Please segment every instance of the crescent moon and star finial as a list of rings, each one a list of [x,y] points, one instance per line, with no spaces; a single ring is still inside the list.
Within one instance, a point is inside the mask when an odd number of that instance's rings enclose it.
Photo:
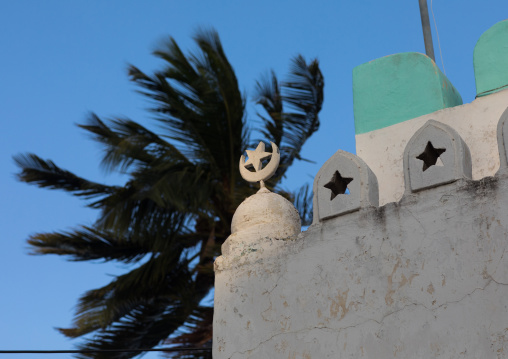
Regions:
[[[280,153],[278,147],[272,142],[270,142],[272,147],[272,152],[265,152],[265,143],[261,141],[255,150],[245,150],[249,160],[245,161],[245,155],[241,156],[239,165],[240,173],[245,180],[249,182],[260,182],[260,187],[265,188],[264,180],[267,180],[273,176],[277,169],[280,161]],[[262,167],[262,161],[269,158],[270,160],[263,169]],[[254,172],[249,170],[248,168],[253,168]]]

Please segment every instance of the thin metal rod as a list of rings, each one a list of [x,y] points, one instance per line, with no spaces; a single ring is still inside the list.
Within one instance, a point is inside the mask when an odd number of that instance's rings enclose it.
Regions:
[[[431,30],[428,11],[427,0],[419,0],[420,11],[425,47],[426,54],[435,62],[434,48],[433,45]]]

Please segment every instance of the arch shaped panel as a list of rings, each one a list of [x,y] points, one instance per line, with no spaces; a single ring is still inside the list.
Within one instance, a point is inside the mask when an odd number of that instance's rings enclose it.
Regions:
[[[343,214],[358,210],[363,207],[372,206],[378,206],[379,200],[379,196],[377,178],[364,161],[355,155],[341,150],[338,150],[332,157],[325,162],[314,179],[313,190],[314,195],[313,199],[314,223]]]
[[[404,151],[404,172],[406,192],[415,192],[424,189],[434,187],[464,178],[472,179],[472,170],[471,157],[469,149],[458,133],[450,127],[440,122],[433,120],[429,120],[410,139]]]

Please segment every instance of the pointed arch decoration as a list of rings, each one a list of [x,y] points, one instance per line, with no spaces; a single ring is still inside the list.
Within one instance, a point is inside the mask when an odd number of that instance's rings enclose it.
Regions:
[[[314,180],[313,191],[314,195],[313,199],[314,223],[317,223],[323,220],[358,210],[363,207],[374,206],[378,206],[379,202],[378,182],[375,175],[361,158],[355,155],[341,150],[338,150],[331,158],[326,161],[317,174]]]
[[[410,139],[404,151],[404,173],[406,193],[416,192],[423,189],[435,187],[444,184],[453,182],[460,179],[472,179],[472,167],[470,151],[468,147],[457,132],[452,128],[440,122],[433,120],[429,120]]]

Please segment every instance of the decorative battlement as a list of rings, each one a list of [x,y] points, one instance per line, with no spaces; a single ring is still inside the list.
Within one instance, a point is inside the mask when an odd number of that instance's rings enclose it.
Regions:
[[[457,181],[463,179],[472,179],[472,166],[470,150],[465,142],[457,132],[449,126],[438,121],[428,120],[409,140],[403,152],[404,193],[408,194]],[[378,183],[375,174],[363,160],[352,154],[340,150],[323,165],[314,180],[314,224],[330,218],[371,206],[377,207],[379,203]],[[505,141],[508,136],[508,107],[499,119],[497,127],[497,136],[491,136],[497,139],[498,151],[497,157],[502,159],[501,170],[505,170],[508,166],[507,162],[508,152]]]
[[[500,164],[497,135],[497,128],[499,120],[508,105],[508,89],[483,97],[479,97],[471,103],[445,109],[363,134],[356,135],[356,149],[357,153],[377,177],[379,188],[379,204],[383,205],[390,202],[399,202],[406,190],[404,155],[410,140],[429,121],[437,121],[460,137],[465,147],[469,149],[471,166],[469,177],[475,180],[494,175],[498,171]],[[433,170],[424,174],[435,172]]]
[[[263,234],[254,241],[241,233],[230,236],[223,247],[223,255],[216,259],[213,354],[216,359],[281,358],[430,358],[501,359],[508,351],[508,309],[506,305],[508,294],[508,176],[507,149],[508,109],[499,120],[499,152],[503,159],[500,170],[493,176],[474,181],[468,178],[471,170],[467,147],[455,130],[432,120],[416,132],[404,150],[406,191],[399,202],[376,206],[376,179],[363,161],[351,154],[339,151],[323,166],[315,180],[315,221],[306,232],[285,238]],[[274,222],[285,223],[278,216]],[[341,205],[329,206],[332,201]]]
[[[315,177],[313,189],[314,198],[313,203],[314,217],[314,224],[324,219],[347,213],[371,206],[378,206],[379,200],[377,178],[365,163],[358,157],[350,153],[339,150],[326,162]]]
[[[472,179],[471,157],[469,149],[458,133],[450,127],[442,123],[430,119],[424,126],[417,131],[409,141],[404,152],[404,173],[406,193],[410,193],[463,179]]]
[[[429,120],[434,120],[448,126],[457,132],[471,152],[471,177],[475,180],[494,175],[500,166],[497,147],[496,128],[499,118],[508,105],[508,71],[506,67],[508,60],[508,19],[494,25],[480,37],[474,50],[474,63],[477,97],[472,103],[463,104],[458,92],[431,59],[422,54],[412,53],[397,54],[381,58],[359,66],[353,70],[353,86],[356,138],[356,153],[369,167],[377,177],[379,188],[379,205],[400,201],[405,190],[404,173],[404,150],[410,138]]]

